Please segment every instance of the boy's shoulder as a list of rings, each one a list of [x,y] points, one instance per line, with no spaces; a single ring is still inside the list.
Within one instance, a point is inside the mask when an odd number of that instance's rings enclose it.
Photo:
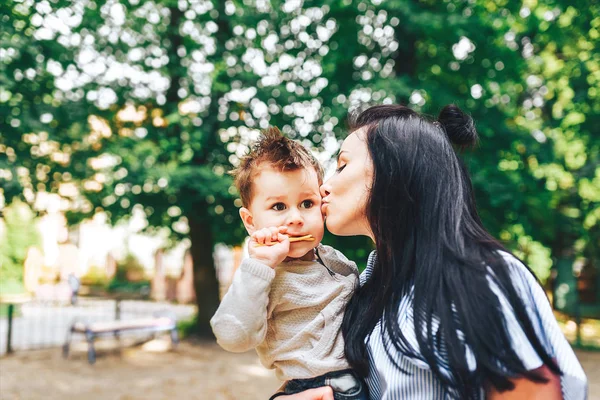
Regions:
[[[358,268],[355,262],[348,259],[343,253],[332,247],[327,245],[319,244],[316,249],[318,257],[330,268],[334,271],[346,275],[353,274],[358,275]]]

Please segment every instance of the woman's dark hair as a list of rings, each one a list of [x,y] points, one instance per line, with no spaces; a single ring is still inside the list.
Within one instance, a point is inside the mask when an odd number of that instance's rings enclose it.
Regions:
[[[347,306],[342,327],[346,356],[353,368],[364,376],[368,376],[368,359],[366,341],[380,319],[388,355],[397,368],[402,369],[390,354],[398,351],[407,357],[417,357],[399,326],[399,303],[414,285],[414,327],[420,351],[434,374],[450,393],[462,399],[477,399],[483,385],[492,385],[500,391],[515,388],[508,378],[522,376],[537,382],[547,382],[540,374],[527,370],[513,348],[499,298],[491,289],[489,279],[493,280],[514,311],[516,318],[534,349],[551,371],[561,375],[560,369],[542,345],[511,278],[510,267],[499,252],[507,250],[484,229],[477,213],[471,181],[465,165],[457,155],[453,146],[461,148],[476,145],[477,135],[472,119],[454,105],[445,106],[437,120],[432,120],[406,107],[398,105],[382,105],[369,108],[351,120],[351,130],[366,128],[366,141],[374,168],[374,177],[366,213],[376,243],[377,257],[370,276],[356,291]],[[476,371],[470,371],[465,344],[469,346],[477,363]],[[443,366],[435,354],[447,355]],[[434,321],[440,321],[437,332],[433,329]]]

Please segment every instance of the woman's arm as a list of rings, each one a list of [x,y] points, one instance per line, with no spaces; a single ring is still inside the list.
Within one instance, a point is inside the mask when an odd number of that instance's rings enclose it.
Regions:
[[[549,381],[545,383],[537,383],[525,378],[521,378],[512,380],[516,387],[511,391],[499,392],[493,387],[486,392],[486,398],[492,400],[563,400],[560,377],[551,372],[548,367],[543,366],[534,371],[541,373]]]

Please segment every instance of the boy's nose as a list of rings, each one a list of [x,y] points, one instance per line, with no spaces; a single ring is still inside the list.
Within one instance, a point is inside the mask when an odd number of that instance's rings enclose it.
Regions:
[[[290,226],[299,225],[299,226],[303,225],[303,219],[299,210],[295,209],[291,209],[288,216],[287,221],[287,225]]]

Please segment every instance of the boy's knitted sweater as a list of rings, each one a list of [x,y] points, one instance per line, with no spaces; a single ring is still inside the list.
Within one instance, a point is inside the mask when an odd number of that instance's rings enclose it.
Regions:
[[[275,370],[279,379],[283,380],[311,378],[333,371],[350,368],[344,356],[344,343],[340,329],[346,304],[358,282],[358,270],[356,265],[339,252],[328,246],[320,245],[315,249],[319,261],[303,261],[295,260],[282,263],[274,269],[253,259],[244,260],[234,276],[232,284],[211,321],[211,325],[221,347],[231,352],[243,352],[255,347],[263,366]]]

